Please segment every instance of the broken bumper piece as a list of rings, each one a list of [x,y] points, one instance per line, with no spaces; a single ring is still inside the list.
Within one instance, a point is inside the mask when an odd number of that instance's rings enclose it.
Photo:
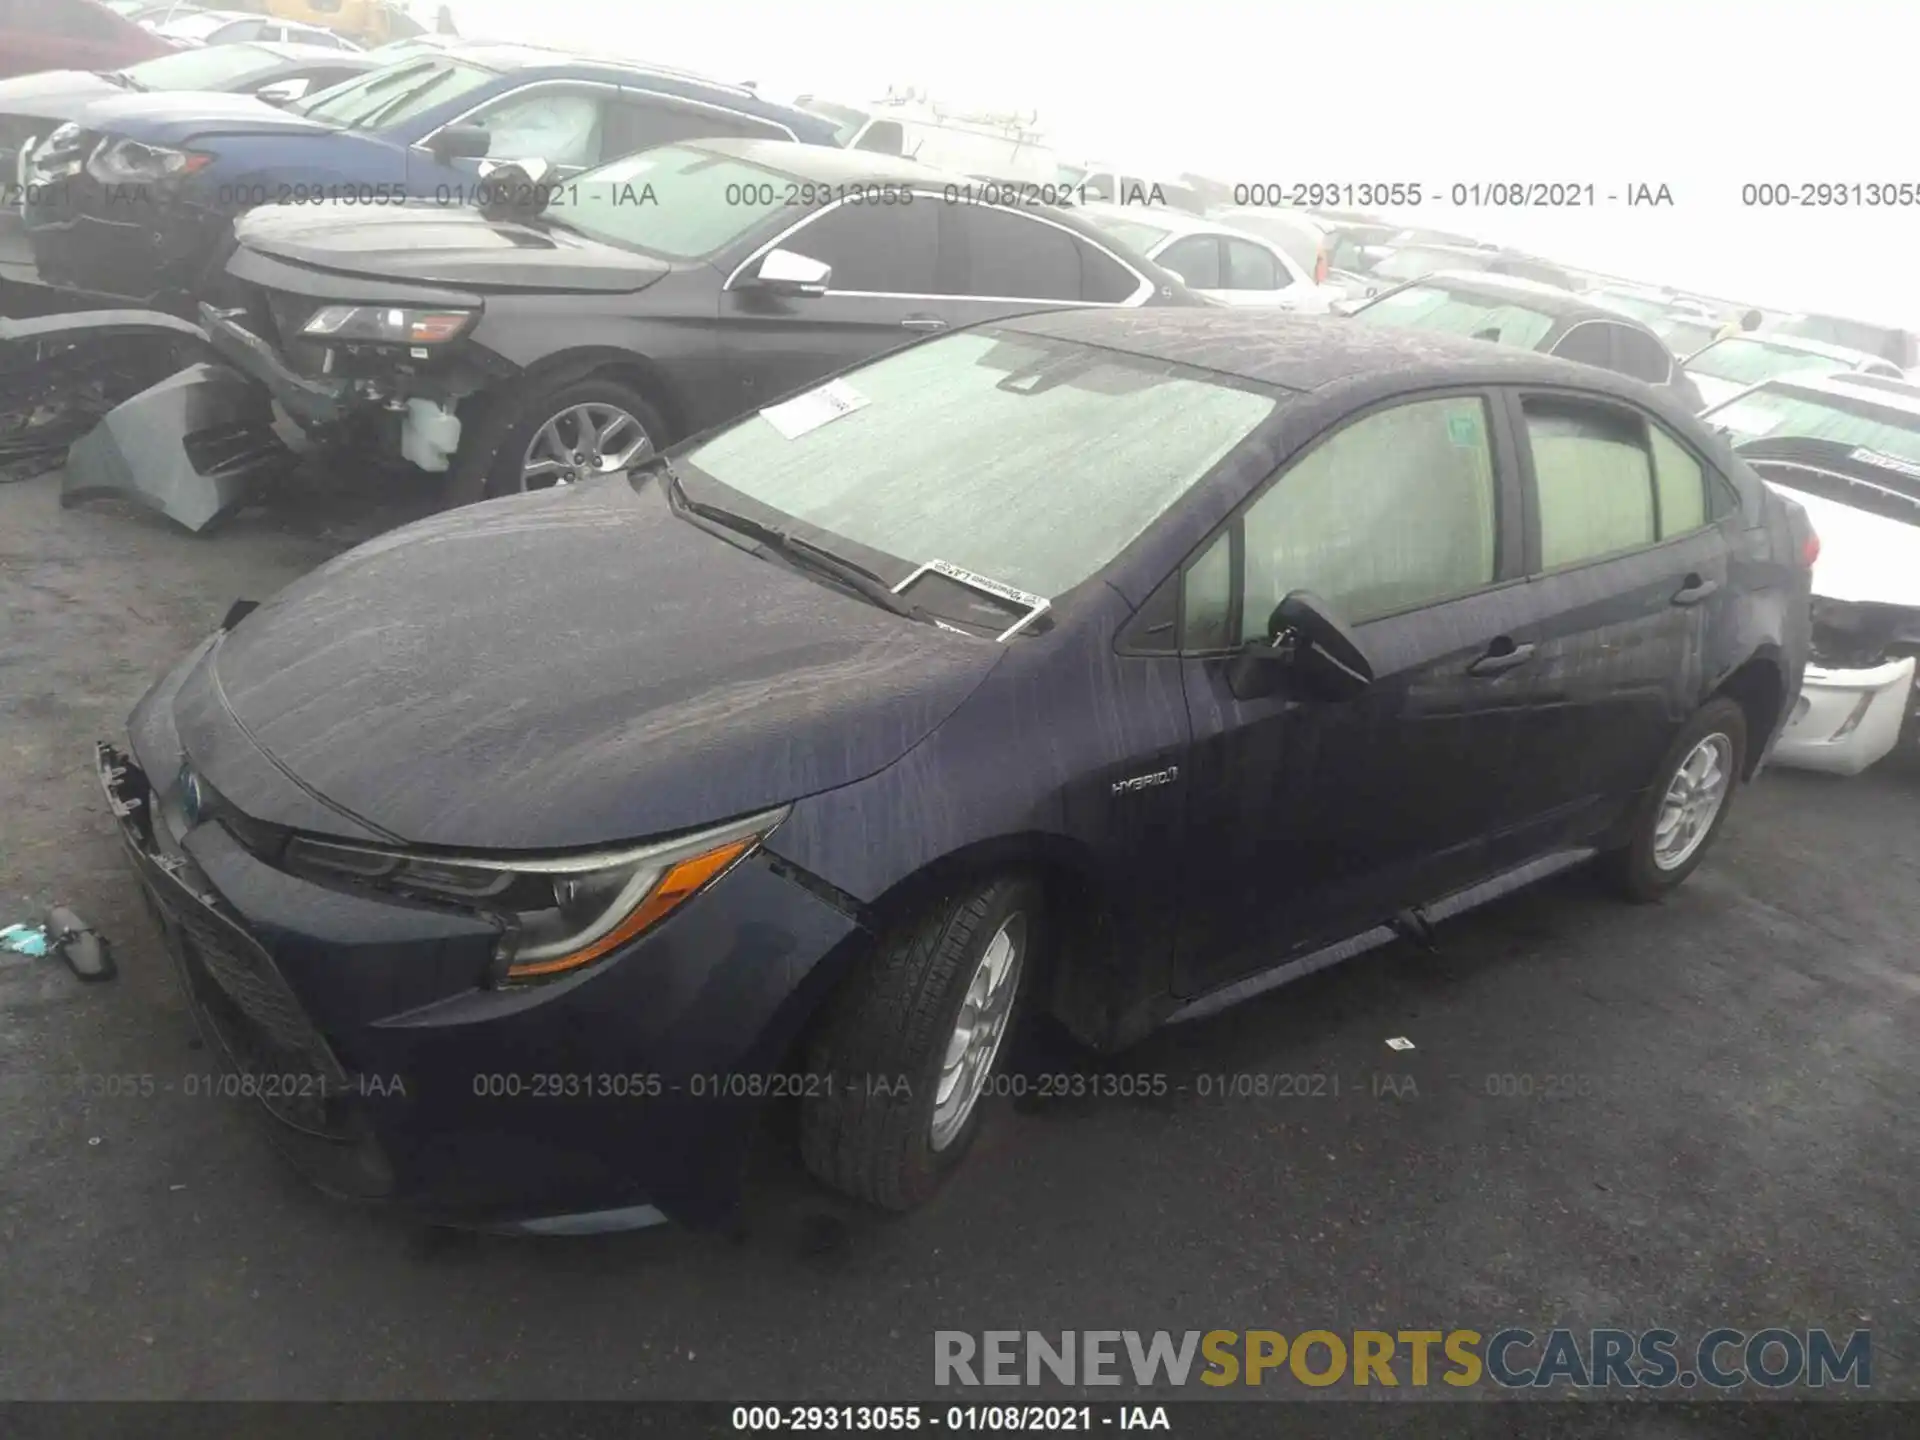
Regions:
[[[290,471],[297,459],[273,431],[272,405],[266,393],[248,378],[221,365],[194,364],[118,405],[69,450],[61,499],[63,507],[99,497],[133,500],[193,531],[203,531],[244,504],[263,484]]]
[[[1771,757],[1778,764],[1842,775],[1859,774],[1889,753],[1899,741],[1913,687],[1915,659],[1908,657],[1866,669],[1828,669],[1810,665],[1806,670],[1802,691]]]
[[[234,314],[201,303],[200,317],[213,350],[227,363],[262,384],[298,424],[326,426],[336,423],[361,406],[347,381],[319,379],[302,375],[288,366],[268,342],[241,323]]]

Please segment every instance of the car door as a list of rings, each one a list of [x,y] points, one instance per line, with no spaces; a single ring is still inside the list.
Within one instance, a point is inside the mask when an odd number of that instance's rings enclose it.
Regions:
[[[1526,589],[1517,470],[1498,397],[1475,388],[1402,397],[1346,420],[1279,471],[1183,572],[1180,625],[1192,738],[1183,880],[1188,903],[1176,963],[1182,994],[1193,994],[1276,964],[1312,944],[1358,932],[1410,905],[1465,887],[1487,872],[1488,837],[1523,824],[1532,803],[1528,780],[1509,763],[1526,725],[1527,685],[1504,655]],[[1373,684],[1354,700],[1331,702],[1288,691],[1246,699],[1233,692],[1234,653],[1265,635],[1272,606],[1294,589],[1312,590],[1354,630],[1376,669]]]
[[[918,194],[903,203],[883,204],[841,200],[804,216],[767,239],[731,273],[719,298],[720,340],[727,395],[714,395],[716,415],[734,414],[765,405],[836,371],[948,327],[935,286],[940,236],[937,199]],[[753,274],[766,255],[777,248],[830,266],[825,294],[781,295],[753,287]]]
[[[1623,401],[1573,390],[1511,390],[1505,398],[1517,438],[1527,504],[1528,622],[1513,638],[1528,660],[1520,671],[1533,685],[1534,722],[1510,759],[1532,776],[1541,802],[1537,844],[1579,843],[1616,817],[1633,795],[1648,783],[1669,742],[1700,701],[1717,628],[1735,623],[1727,587],[1731,517],[1715,519],[1708,465],[1655,417]]]
[[[137,57],[129,52],[125,31],[112,13],[68,0],[0,0],[0,77],[24,75],[52,69],[114,69]]]

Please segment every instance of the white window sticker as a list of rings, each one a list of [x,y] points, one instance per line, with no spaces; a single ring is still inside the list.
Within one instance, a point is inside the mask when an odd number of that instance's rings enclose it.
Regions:
[[[759,412],[784,438],[792,440],[868,405],[870,401],[843,380],[833,380],[812,390]]]

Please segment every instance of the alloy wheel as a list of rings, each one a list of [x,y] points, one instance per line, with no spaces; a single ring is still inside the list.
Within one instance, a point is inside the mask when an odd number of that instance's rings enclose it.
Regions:
[[[624,471],[652,450],[653,442],[642,423],[629,412],[611,403],[591,402],[572,405],[553,415],[535,432],[524,453],[519,488],[528,491],[575,483],[599,475]]]
[[[933,1151],[943,1150],[962,1132],[977,1104],[1007,1032],[1019,986],[1027,946],[1028,924],[1023,911],[1008,914],[981,953],[944,1053],[936,1089],[929,1139]]]
[[[1725,801],[1730,786],[1732,771],[1732,743],[1726,735],[1714,733],[1705,736],[1693,747],[1675,771],[1660,804],[1653,835],[1652,854],[1653,864],[1662,871],[1673,871],[1686,863],[1703,843]]]

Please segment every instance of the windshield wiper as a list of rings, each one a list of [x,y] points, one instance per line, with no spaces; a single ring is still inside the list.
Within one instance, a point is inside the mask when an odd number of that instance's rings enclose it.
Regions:
[[[120,88],[138,91],[143,91],[147,88],[135,80],[124,71],[95,71],[95,76]]]
[[[654,463],[665,480],[669,499],[676,508],[756,540],[762,548],[775,552],[800,567],[822,573],[880,607],[905,618],[928,621],[925,611],[899,597],[878,574],[809,540],[747,516],[688,496],[678,472],[665,457],[657,457]]]

